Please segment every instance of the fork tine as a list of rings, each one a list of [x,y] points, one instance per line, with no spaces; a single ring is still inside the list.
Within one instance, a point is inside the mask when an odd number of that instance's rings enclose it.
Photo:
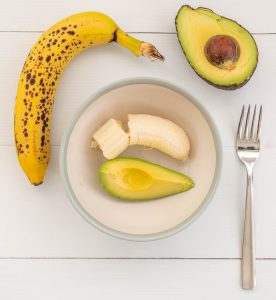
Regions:
[[[240,139],[241,139],[242,131],[242,126],[244,114],[245,107],[243,104],[243,106],[240,118],[238,129],[237,134],[237,138]]]
[[[250,104],[248,107],[246,121],[245,126],[243,139],[244,139],[248,140],[249,136],[248,138],[248,122],[250,114]]]
[[[250,140],[253,140],[253,138],[255,130],[255,120],[256,110],[256,106],[255,104],[252,120],[252,122],[250,134]]]
[[[258,125],[257,130],[257,135],[256,139],[259,143],[260,139],[261,128],[262,114],[262,105],[261,105],[259,113]]]

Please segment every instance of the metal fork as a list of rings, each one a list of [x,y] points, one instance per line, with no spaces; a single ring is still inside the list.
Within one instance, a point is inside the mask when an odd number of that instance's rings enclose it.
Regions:
[[[242,288],[250,290],[255,288],[256,284],[255,255],[254,223],[253,206],[253,168],[258,157],[259,157],[260,147],[261,119],[262,121],[262,106],[260,106],[258,118],[257,122],[255,121],[256,117],[256,106],[255,104],[252,120],[250,132],[249,131],[250,105],[249,105],[245,121],[244,120],[245,106],[243,106],[236,138],[236,148],[238,156],[245,166],[247,171],[247,180],[246,201],[245,212],[244,229],[242,251]]]

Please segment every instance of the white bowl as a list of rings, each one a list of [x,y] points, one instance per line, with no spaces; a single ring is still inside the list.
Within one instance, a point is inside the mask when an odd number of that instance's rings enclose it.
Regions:
[[[66,130],[60,152],[60,164],[66,190],[71,201],[80,214],[89,222],[101,230],[114,236],[126,239],[140,241],[152,240],[166,237],[177,232],[185,227],[198,217],[213,195],[219,180],[221,169],[221,149],[219,136],[211,118],[204,108],[190,96],[174,85],[157,80],[149,79],[134,79],[114,84],[94,94],[76,115]],[[125,201],[114,198],[105,192],[100,183],[98,177],[99,166],[105,160],[100,150],[91,149],[90,144],[93,133],[106,121],[110,118],[116,118],[125,121],[128,113],[140,113],[156,115],[166,118],[180,125],[187,133],[191,142],[191,151],[189,160],[183,163],[172,158],[156,150],[147,150],[140,146],[129,147],[121,156],[141,158],[167,167],[186,174],[194,180],[195,186],[192,190],[161,199],[146,201]]]

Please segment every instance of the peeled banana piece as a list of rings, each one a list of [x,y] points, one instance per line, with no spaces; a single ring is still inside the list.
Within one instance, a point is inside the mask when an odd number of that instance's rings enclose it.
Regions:
[[[173,122],[167,119],[156,116],[149,115],[143,114],[128,114],[128,122],[130,141],[130,145],[141,145],[159,150],[164,153],[176,159],[181,160],[186,160],[188,157],[190,149],[190,143],[188,137],[183,129]]]
[[[182,128],[170,120],[156,116],[145,114],[128,114],[128,132],[124,131],[121,124],[113,119],[108,120],[105,124],[96,131],[93,136],[94,140],[91,144],[94,148],[98,146],[103,152],[104,158],[111,159],[116,157],[120,154],[130,145],[140,145],[156,149],[178,160],[184,160],[188,159],[190,148],[190,142],[188,136]]]
[[[122,126],[122,122],[114,119],[110,119],[94,133],[93,138],[94,139],[91,143],[91,148],[95,148],[99,147],[102,151],[105,158],[112,159],[116,157],[121,153],[128,147],[129,143],[129,135],[123,130]]]
[[[92,47],[109,43],[114,41],[128,49],[137,56],[144,56],[156,58],[161,60],[164,58],[153,45],[138,40],[130,36],[120,29],[114,21],[109,17],[101,13],[95,12],[84,12],[68,17],[51,27],[40,37],[31,50],[24,64],[19,80],[16,100],[14,112],[14,130],[16,147],[19,161],[22,168],[32,184],[37,185],[42,183],[48,164],[50,157],[50,139],[51,117],[55,94],[59,80],[66,66],[72,58],[85,49]]]

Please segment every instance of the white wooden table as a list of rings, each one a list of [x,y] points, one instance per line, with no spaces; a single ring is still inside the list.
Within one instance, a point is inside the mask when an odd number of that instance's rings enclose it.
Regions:
[[[259,48],[259,63],[255,74],[247,85],[233,92],[214,89],[196,76],[183,56],[175,33],[174,18],[179,7],[184,3],[180,0],[115,1],[57,0],[1,0],[0,4],[0,84],[0,251],[0,300],[47,299],[206,299],[276,299],[276,198],[275,179],[276,157],[276,91],[276,2],[272,0],[252,1],[233,0],[229,1],[187,1],[191,5],[208,7],[223,15],[237,20],[253,33]],[[154,242],[138,243],[115,239],[95,229],[83,220],[68,201],[64,191],[59,173],[58,160],[59,146],[64,128],[80,105],[96,90],[113,81],[136,76],[151,76],[167,80],[180,86],[199,100],[214,118],[222,137],[224,157],[223,175],[217,193],[208,208],[197,221],[184,231],[170,238]],[[18,78],[25,59],[32,45],[44,30],[67,15],[86,10],[96,10],[104,12],[113,17],[123,29],[144,40],[154,43],[166,58],[165,63],[152,63],[144,59],[135,59],[132,54],[115,44],[89,50],[81,54],[70,64],[60,82],[53,116],[52,139],[52,158],[45,182],[42,186],[34,187],[28,183],[18,164],[15,152],[13,132],[13,110]],[[245,185],[245,172],[234,151],[234,137],[242,104],[264,104],[264,113],[261,157],[256,167],[255,183],[256,189],[255,205],[257,253],[257,290],[250,292],[240,289],[240,264]]]

